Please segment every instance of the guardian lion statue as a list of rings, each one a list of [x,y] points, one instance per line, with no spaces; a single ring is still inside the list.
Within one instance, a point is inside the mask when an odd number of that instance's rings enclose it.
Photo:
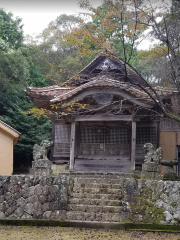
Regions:
[[[47,155],[48,150],[50,147],[50,142],[46,140],[43,140],[40,145],[36,144],[34,145],[33,150],[33,157],[34,161],[42,159],[44,160],[48,160]]]
[[[146,154],[144,162],[149,163],[149,162],[153,162],[159,164],[161,163],[163,155],[163,151],[161,147],[160,147],[156,150],[155,150],[153,145],[151,143],[148,143],[144,144],[144,149]]]

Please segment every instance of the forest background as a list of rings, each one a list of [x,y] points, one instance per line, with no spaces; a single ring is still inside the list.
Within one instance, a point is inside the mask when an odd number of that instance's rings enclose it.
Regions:
[[[117,54],[124,61],[125,66],[129,64],[135,69],[152,85],[157,85],[164,88],[169,87],[176,87],[179,91],[180,81],[180,45],[180,13],[180,0],[173,0],[168,2],[160,1],[154,5],[152,1],[129,0],[125,1],[121,0],[104,0],[102,4],[97,8],[93,8],[88,0],[78,2],[84,13],[78,16],[62,14],[54,21],[50,22],[48,26],[36,37],[28,36],[24,36],[23,31],[22,19],[0,8],[0,119],[16,129],[22,134],[18,143],[14,149],[14,169],[28,170],[31,165],[32,159],[32,148],[35,143],[39,144],[42,140],[51,138],[51,124],[50,120],[44,116],[44,110],[36,111],[36,108],[31,101],[27,99],[24,91],[27,86],[40,87],[44,87],[56,84],[60,84],[65,81],[85,67],[89,63],[93,60],[96,54],[101,51],[107,41],[110,42]],[[158,40],[158,44],[154,45],[151,49],[145,51],[139,50],[138,46],[147,35],[149,36],[149,41]],[[24,114],[28,111],[31,114]]]

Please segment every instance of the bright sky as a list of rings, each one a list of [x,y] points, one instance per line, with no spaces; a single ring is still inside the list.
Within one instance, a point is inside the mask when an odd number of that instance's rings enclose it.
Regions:
[[[24,27],[23,27],[25,35],[27,34],[31,35],[35,34],[39,34],[43,29],[47,27],[48,24],[52,21],[56,19],[56,17],[62,14],[77,14],[78,12],[82,12],[78,5],[78,0],[0,0],[0,8],[2,8],[8,12],[12,12],[14,16],[17,16],[21,18],[24,25]],[[102,0],[91,0],[92,5],[95,6],[101,5]]]

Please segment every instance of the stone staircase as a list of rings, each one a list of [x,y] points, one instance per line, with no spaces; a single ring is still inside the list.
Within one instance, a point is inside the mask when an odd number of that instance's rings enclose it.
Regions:
[[[110,222],[120,222],[121,220],[122,196],[122,176],[116,175],[86,175],[74,177],[74,186],[69,201],[67,215],[67,219],[71,221],[87,221]]]

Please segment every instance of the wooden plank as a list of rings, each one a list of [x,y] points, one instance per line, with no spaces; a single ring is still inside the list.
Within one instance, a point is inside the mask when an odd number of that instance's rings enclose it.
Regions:
[[[50,161],[53,161],[54,145],[55,137],[55,115],[53,115],[52,122],[52,135],[51,146],[51,150]]]
[[[71,132],[70,147],[70,168],[68,169],[73,170],[74,168],[74,158],[75,144],[75,136],[76,124],[77,123],[73,122],[71,124]]]
[[[136,122],[134,121],[132,121],[132,132],[131,147],[131,170],[135,170],[135,162],[136,148]]]
[[[102,115],[104,116],[100,115],[86,115],[82,116],[77,116],[75,119],[75,121],[132,121],[132,116],[130,115]]]

